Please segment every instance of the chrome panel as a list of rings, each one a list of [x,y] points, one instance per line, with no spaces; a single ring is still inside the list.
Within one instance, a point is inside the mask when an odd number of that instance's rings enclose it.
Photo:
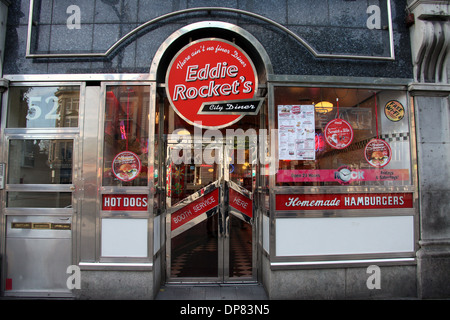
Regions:
[[[304,194],[327,193],[366,193],[389,192],[393,193],[398,192],[414,192],[415,190],[414,185],[409,185],[405,186],[387,186],[383,187],[379,186],[322,186],[318,187],[314,186],[309,187],[299,186],[298,187],[292,186],[278,186],[274,187],[274,193],[277,194]]]
[[[247,224],[253,225],[253,219],[249,219],[249,217],[248,217],[242,213],[234,209],[230,208],[229,209],[229,213],[236,217],[244,222],[249,223]]]
[[[114,193],[121,194],[149,194],[149,188],[147,187],[142,186],[138,186],[126,189],[123,188],[125,187],[115,186],[101,186],[100,189],[101,193],[104,194]]]
[[[83,167],[83,185],[81,197],[82,209],[79,216],[79,231],[77,234],[77,261],[95,261],[96,257],[95,242],[97,231],[95,227],[96,220],[98,189],[97,172],[98,146],[100,105],[101,105],[100,96],[100,87],[91,86],[86,88],[86,94],[84,98],[85,107],[84,130],[82,133],[83,141],[81,166]]]
[[[59,223],[72,224],[71,217],[29,216],[7,216],[6,244],[6,255],[7,261],[6,274],[6,278],[11,279],[12,290],[6,290],[5,295],[29,294],[34,295],[39,294],[52,295],[71,294],[66,284],[67,278],[66,270],[68,266],[72,264],[72,230],[30,229],[13,228],[13,223]]]
[[[337,268],[360,267],[371,265],[383,266],[400,265],[416,265],[416,259],[412,257],[398,258],[366,258],[368,259],[361,258],[351,257],[352,259],[335,260],[323,261],[292,261],[270,262],[271,270],[303,269],[307,269],[330,268]]]
[[[325,76],[303,75],[286,75],[270,74],[267,80],[272,83],[276,84],[276,86],[291,86],[314,87],[330,87],[354,89],[363,88],[370,88],[382,90],[406,90],[408,86],[413,80],[412,78],[384,78],[362,77]]]
[[[79,262],[79,266],[81,270],[98,270],[96,271],[105,270],[112,271],[114,270],[121,271],[138,270],[143,271],[147,271],[152,270],[154,264],[150,263],[144,263],[132,262],[128,263],[112,262]]]
[[[269,202],[268,210],[267,211],[269,219],[269,249],[268,247],[269,260],[272,260],[275,256],[275,247],[276,243],[275,234],[275,199],[274,188],[276,184],[275,181],[275,174],[273,174],[268,177],[269,182],[268,184]],[[275,105],[274,88],[274,84],[268,81],[268,132],[272,132],[275,128]],[[275,140],[275,149],[269,149],[270,155],[269,155],[271,163],[278,163],[278,157],[277,153],[278,149],[278,138],[271,135],[270,138],[271,140]]]
[[[380,259],[411,258],[415,258],[415,252],[389,252],[387,253],[382,253],[360,254],[339,254],[321,255],[299,256],[278,256],[271,260],[275,262],[301,262],[330,261],[349,260],[353,259],[357,260]]]
[[[40,192],[71,192],[75,190],[75,184],[44,184],[46,185],[38,184],[8,184],[4,187],[6,191],[16,191],[33,192],[31,191]]]

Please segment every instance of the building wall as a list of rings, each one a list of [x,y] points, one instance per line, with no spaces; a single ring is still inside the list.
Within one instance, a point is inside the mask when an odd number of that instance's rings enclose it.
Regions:
[[[448,82],[449,60],[441,58],[448,56],[448,43],[449,29],[449,23],[448,19],[450,12],[448,1],[408,1],[408,11],[413,15],[414,23],[410,28],[412,43],[412,56],[414,75],[414,81],[410,86],[410,92],[414,96],[418,150],[418,169],[420,201],[420,249],[417,254],[418,260],[418,279],[419,285],[418,296],[424,298],[448,297],[450,293],[450,276],[448,272],[450,265],[450,199],[449,195],[450,183],[450,168],[448,159],[450,152],[449,81]]]
[[[270,299],[284,300],[301,299],[318,299],[322,300],[345,299],[380,299],[403,298],[413,298],[417,297],[416,266],[386,266],[380,268],[380,279],[379,286],[372,288],[370,286],[372,272],[368,272],[367,267],[353,267],[347,268],[343,267],[327,268],[307,268],[300,270],[280,270],[268,272],[264,283]],[[268,260],[264,259],[263,263],[264,265],[263,269],[271,267],[268,264]]]
[[[76,1],[80,11],[80,29],[70,27],[73,20],[67,11],[72,2],[64,1],[41,0],[36,1],[31,49],[32,53],[83,53],[104,52],[116,41],[134,28],[156,17],[175,11],[205,6],[214,7],[227,7],[247,11],[264,16],[286,27],[303,38],[320,53],[346,54],[376,56],[389,56],[389,36],[387,30],[387,12],[384,1],[375,2],[380,8],[380,29],[368,29],[367,22],[372,15],[367,12],[372,1],[330,1],[326,0],[284,1],[265,0],[261,1],[197,1],[191,0],[162,2],[149,0],[116,1],[114,5],[104,1]],[[412,74],[408,31],[404,22],[405,0],[392,1],[393,30],[395,51],[395,61],[376,61],[317,59],[299,42],[276,27],[257,19],[233,13],[219,11],[184,14],[165,19],[144,29],[105,58],[61,59],[25,59],[29,6],[29,0],[18,0],[10,5],[8,23],[8,39],[4,74],[122,73],[145,73],[149,71],[152,58],[162,42],[178,29],[193,22],[209,20],[226,21],[241,26],[257,38],[267,51],[272,62],[275,74],[290,75],[309,75],[411,78]]]

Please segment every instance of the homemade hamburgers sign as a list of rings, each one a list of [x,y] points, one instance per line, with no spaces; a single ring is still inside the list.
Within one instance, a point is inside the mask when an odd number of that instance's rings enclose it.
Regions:
[[[222,128],[234,123],[247,114],[257,114],[263,99],[256,98],[256,90],[258,86],[258,81],[254,65],[245,52],[231,42],[211,38],[195,41],[184,47],[173,59],[166,74],[166,92],[172,106],[179,116],[190,124],[205,128]]]

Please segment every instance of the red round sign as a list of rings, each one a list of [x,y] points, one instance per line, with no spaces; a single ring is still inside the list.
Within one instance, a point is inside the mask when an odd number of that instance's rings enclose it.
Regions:
[[[112,170],[115,177],[122,181],[127,182],[135,179],[139,175],[141,168],[141,163],[139,157],[134,153],[130,151],[123,151],[116,155],[112,163]]]
[[[347,121],[338,118],[329,122],[326,126],[324,132],[325,137],[325,141],[332,147],[336,149],[343,149],[350,145],[353,139],[353,130],[351,126]]]
[[[381,139],[371,139],[366,146],[364,152],[365,158],[368,163],[374,167],[383,167],[387,165],[390,161],[392,156],[392,152],[390,147],[388,143]]]
[[[183,48],[173,59],[166,74],[166,90],[170,103],[179,116],[190,124],[206,128],[223,128],[238,121],[244,115],[240,114],[204,114],[200,112],[204,103],[212,105],[208,108],[226,108],[226,103],[247,99],[255,98],[258,82],[254,65],[245,52],[231,42],[215,39],[202,39],[193,42]]]

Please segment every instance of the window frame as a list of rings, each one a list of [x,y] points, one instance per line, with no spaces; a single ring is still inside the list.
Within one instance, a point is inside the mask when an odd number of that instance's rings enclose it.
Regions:
[[[79,165],[81,152],[80,134],[83,130],[84,108],[85,82],[59,81],[44,81],[40,82],[32,81],[19,81],[10,83],[10,87],[53,87],[57,86],[72,87],[79,87],[79,104],[78,127],[46,128],[6,128],[7,122],[9,98],[9,90],[3,97],[1,125],[3,129],[2,145],[5,151],[2,160],[5,164],[9,162],[9,150],[10,140],[32,140],[36,139],[45,140],[73,140],[72,171],[72,184],[8,184],[8,180],[9,169],[7,164],[5,172],[5,200],[4,205],[5,211],[5,215],[11,215],[15,214],[24,215],[58,215],[71,216],[77,209],[77,205],[76,186],[81,175],[81,169]],[[38,208],[6,207],[7,192],[68,192],[72,193],[72,207],[68,208]]]
[[[415,265],[415,253],[418,249],[419,229],[419,203],[417,185],[417,145],[415,129],[415,121],[414,102],[408,90],[408,79],[366,78],[352,78],[328,76],[295,76],[273,75],[269,77],[268,88],[268,130],[277,130],[275,114],[277,110],[274,87],[285,86],[362,89],[375,90],[398,90],[404,92],[406,96],[406,103],[405,108],[409,115],[410,144],[409,148],[411,165],[410,184],[403,186],[353,186],[349,185],[329,186],[276,186],[276,175],[268,176],[269,184],[268,209],[263,216],[263,228],[269,230],[264,249],[271,262],[271,269],[277,270],[311,268],[311,266],[332,267],[358,266],[369,262],[386,265]],[[320,220],[332,218],[357,218],[371,217],[383,219],[397,216],[405,218],[410,217],[413,221],[413,242],[414,250],[406,252],[367,253],[363,254],[344,253],[331,255],[277,255],[277,232],[284,232],[276,229],[277,222],[286,219],[294,221],[300,221],[305,218],[316,218]],[[280,195],[349,194],[365,193],[369,194],[384,193],[401,193],[399,192],[412,193],[412,208],[392,209],[377,209],[365,210],[361,209],[347,210],[292,210],[288,211],[276,210],[276,196]],[[278,149],[276,147],[271,155],[272,161],[278,161]],[[278,148],[278,138],[277,134],[270,137],[275,140]]]

